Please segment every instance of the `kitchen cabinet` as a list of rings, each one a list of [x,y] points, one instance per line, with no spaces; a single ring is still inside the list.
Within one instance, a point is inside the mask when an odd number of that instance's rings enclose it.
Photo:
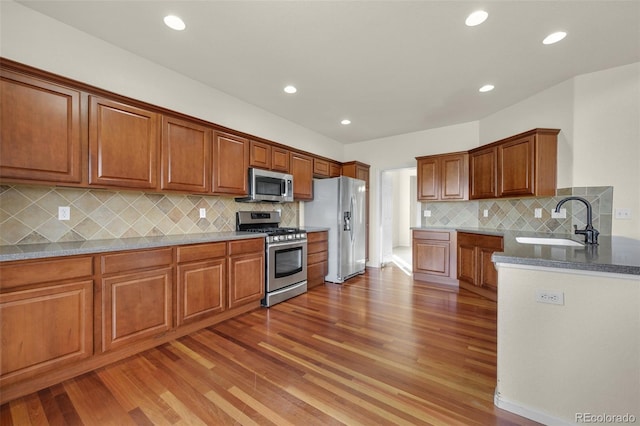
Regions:
[[[417,165],[418,201],[459,200],[464,200],[468,199],[468,172],[469,166],[468,161],[468,153],[463,152],[432,156],[416,157]]]
[[[284,148],[273,146],[271,148],[271,170],[276,171],[282,172],[287,174],[291,173],[291,169],[290,165],[291,159],[290,160],[291,155],[290,151]]]
[[[294,187],[294,199],[301,201],[313,199],[313,157],[297,152],[291,152],[290,156],[291,174],[293,175]]]
[[[89,181],[90,185],[107,186],[114,186],[124,188],[157,189],[157,157],[159,141],[158,134],[159,117],[157,113],[131,105],[94,96],[89,96],[89,146],[90,166]]]
[[[498,198],[497,148],[494,146],[491,147],[474,150],[469,153],[469,177],[470,199]]]
[[[369,258],[369,219],[370,199],[369,176],[369,172],[370,166],[366,164],[355,161],[352,161],[342,164],[342,175],[347,176],[365,181],[366,194],[365,199],[365,226],[366,230],[365,235],[365,255],[367,261]]]
[[[307,232],[307,288],[311,288],[324,283],[325,277],[328,273],[328,231],[317,231],[313,232]]]
[[[230,309],[255,301],[263,299],[265,292],[265,257],[264,238],[251,239],[228,242],[228,272],[229,276],[228,281],[228,305]]]
[[[326,160],[318,158],[313,158],[313,173],[314,177],[319,177],[321,178],[330,176],[330,162]]]
[[[0,348],[0,386],[4,390],[7,385],[62,368],[66,365],[93,355],[93,263],[91,257],[71,257],[63,259],[41,259],[30,261],[19,261],[0,264],[0,322],[2,341]]]
[[[479,294],[492,300],[497,301],[497,291],[498,285],[497,276],[497,272],[491,258],[492,254],[497,251],[499,252],[503,250],[503,237],[498,236],[470,233],[458,232],[457,239],[457,261],[458,263],[457,274],[460,286],[475,293]]]
[[[247,195],[248,189],[249,143],[247,139],[232,134],[219,132],[215,132],[214,137],[213,168],[213,192],[219,194]]]
[[[218,242],[185,246],[181,246],[176,249],[177,263],[176,321],[178,327],[187,324],[206,319],[222,312],[226,309],[226,293],[227,285],[226,260],[227,242]]]
[[[516,135],[470,151],[469,165],[470,175],[470,198],[475,199],[522,196],[554,196],[556,191],[557,161],[557,129],[533,129],[533,130]]]
[[[81,135],[80,91],[36,78],[2,69],[0,73],[0,147],[0,177],[16,181],[52,183],[81,184],[83,177],[83,149],[86,145]]]
[[[270,144],[253,140],[250,140],[250,155],[249,166],[269,170],[271,170],[272,160],[272,148]]]
[[[141,340],[150,339],[168,331],[172,328],[173,289],[172,248],[142,250],[101,255],[100,259],[101,269],[101,325],[102,351],[109,351]]]
[[[211,173],[211,152],[212,130],[202,125],[168,116],[164,116],[162,120],[161,167],[161,189],[178,190],[187,191],[193,193],[206,193],[210,191]]]
[[[456,231],[450,230],[412,230],[412,244],[413,276],[415,280],[432,282],[446,284],[458,284],[456,277],[456,269],[457,261],[456,244],[457,238]]]
[[[329,165],[330,170],[329,175],[329,177],[333,178],[334,177],[338,177],[342,175],[342,168],[340,164],[339,163],[331,162]]]

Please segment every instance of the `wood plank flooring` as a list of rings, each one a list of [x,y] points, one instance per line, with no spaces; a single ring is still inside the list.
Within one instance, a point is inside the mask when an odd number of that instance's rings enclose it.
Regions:
[[[492,403],[496,381],[496,304],[463,290],[459,292],[415,281],[393,266],[379,270],[374,269],[341,285],[327,284],[312,289],[306,294],[266,309],[259,309],[81,376],[5,404],[0,409],[0,425],[306,425],[532,425],[536,423],[496,408]]]

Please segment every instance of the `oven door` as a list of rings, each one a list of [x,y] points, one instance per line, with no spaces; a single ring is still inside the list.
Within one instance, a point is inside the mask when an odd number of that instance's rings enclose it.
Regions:
[[[278,290],[293,284],[298,283],[307,279],[307,241],[292,241],[294,242],[271,243],[267,246],[266,255],[266,291],[270,292]]]

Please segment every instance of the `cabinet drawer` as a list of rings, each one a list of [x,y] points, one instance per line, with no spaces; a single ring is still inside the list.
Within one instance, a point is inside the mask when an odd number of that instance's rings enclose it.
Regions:
[[[328,232],[326,231],[322,231],[318,232],[308,232],[307,235],[307,241],[309,244],[322,241],[327,241],[328,239]]]
[[[255,239],[250,239],[233,241],[229,242],[229,255],[234,255],[238,254],[247,253],[259,252],[264,250],[264,238],[257,238]]]
[[[3,290],[28,285],[44,283],[54,281],[62,281],[74,278],[87,277],[93,275],[93,262],[92,257],[77,257],[75,258],[68,258],[48,260],[40,260],[20,262],[0,265],[0,289]]]
[[[450,232],[444,231],[425,231],[413,230],[413,238],[418,239],[423,239],[443,241],[450,241]]]
[[[308,265],[315,264],[320,262],[327,261],[328,257],[328,255],[327,251],[323,251],[321,252],[310,254],[308,254],[307,259],[307,263]]]
[[[226,242],[221,242],[217,243],[202,244],[187,246],[181,246],[177,248],[177,262],[182,263],[215,258],[226,257]]]
[[[104,255],[101,258],[102,274],[112,274],[127,271],[170,265],[172,261],[172,248],[166,248],[164,249],[146,250]]]
[[[327,242],[315,242],[317,243],[312,243],[307,245],[307,254],[312,254],[324,251],[326,252],[327,250]]]

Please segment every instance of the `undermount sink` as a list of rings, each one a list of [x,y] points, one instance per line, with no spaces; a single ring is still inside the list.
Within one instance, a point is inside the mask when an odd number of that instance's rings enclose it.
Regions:
[[[520,243],[527,244],[551,245],[568,246],[573,246],[580,247],[584,246],[584,244],[570,239],[556,238],[532,237],[516,237],[516,241]]]

